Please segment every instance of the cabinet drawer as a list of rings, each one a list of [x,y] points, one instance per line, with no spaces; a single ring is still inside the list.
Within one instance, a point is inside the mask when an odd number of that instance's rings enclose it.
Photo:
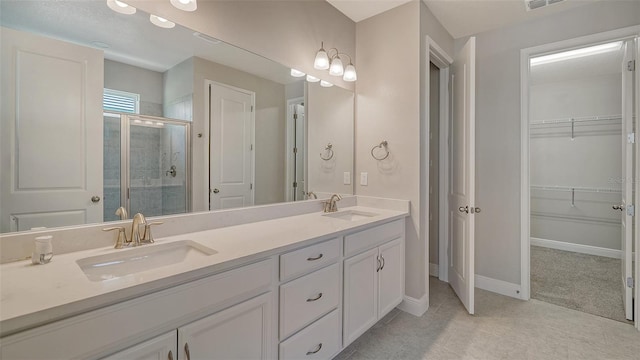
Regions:
[[[280,339],[282,340],[335,308],[339,305],[340,293],[340,281],[339,264],[335,264],[290,282],[280,287]]]
[[[280,280],[285,281],[304,274],[313,270],[321,268],[337,260],[340,254],[340,243],[338,238],[303,248],[280,256]]]
[[[404,235],[405,227],[405,219],[401,219],[356,233],[345,236],[344,247],[345,257],[357,254],[361,252],[380,245],[381,244],[387,242]]]
[[[311,325],[280,344],[280,360],[299,359],[308,359],[313,360],[326,359],[330,359],[340,351],[341,341],[341,329],[340,316],[338,308]]]

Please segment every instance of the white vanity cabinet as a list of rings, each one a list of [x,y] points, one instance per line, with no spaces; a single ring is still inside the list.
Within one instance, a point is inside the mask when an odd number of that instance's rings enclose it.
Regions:
[[[176,360],[177,347],[176,331],[174,330],[119,352],[111,355],[102,360]]]
[[[358,253],[344,260],[343,346],[345,347],[356,339],[402,301],[404,293],[404,221],[397,221],[345,237],[345,253],[351,254]]]

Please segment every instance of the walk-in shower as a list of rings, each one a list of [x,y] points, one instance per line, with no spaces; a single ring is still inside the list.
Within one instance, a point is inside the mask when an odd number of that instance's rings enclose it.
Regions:
[[[104,113],[104,221],[120,220],[115,211],[122,206],[131,214],[140,212],[148,216],[168,215],[190,211],[190,122],[150,116],[113,113]]]

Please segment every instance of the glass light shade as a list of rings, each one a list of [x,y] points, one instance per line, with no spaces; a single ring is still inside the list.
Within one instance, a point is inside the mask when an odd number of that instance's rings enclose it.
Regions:
[[[349,63],[351,64],[347,65],[344,71],[343,80],[345,81],[352,82],[357,80],[357,75],[356,70],[353,64]]]
[[[336,58],[332,59],[331,64],[329,70],[329,74],[333,76],[342,76],[344,72],[344,70],[342,62],[339,57],[334,57]]]
[[[321,82],[320,80],[320,85],[323,87],[332,87],[333,85],[332,83],[322,80]]]
[[[175,23],[161,17],[151,14],[150,17],[150,21],[155,25],[162,28],[166,28],[169,29],[175,27]]]
[[[136,13],[136,8],[117,0],[107,0],[107,6],[112,10],[119,13],[127,15],[131,15]]]
[[[329,69],[329,65],[330,65],[328,56],[326,52],[322,47],[317,53],[315,59],[314,64],[314,68],[320,70],[324,70]]]
[[[306,78],[307,81],[310,82],[316,82],[320,81],[320,79],[316,77],[309,75],[307,75]]]
[[[292,68],[290,72],[290,75],[294,77],[302,77],[306,75],[305,73],[298,70]]]
[[[171,4],[175,7],[181,10],[188,11],[195,11],[197,8],[197,1],[195,0],[170,0]]]

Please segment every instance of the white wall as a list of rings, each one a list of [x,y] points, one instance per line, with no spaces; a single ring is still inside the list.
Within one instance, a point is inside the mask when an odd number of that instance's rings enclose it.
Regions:
[[[407,295],[417,299],[427,295],[425,264],[427,257],[426,234],[418,235],[428,210],[428,205],[421,205],[421,198],[425,194],[428,174],[421,172],[421,152],[428,143],[421,135],[428,110],[428,100],[424,98],[425,89],[424,74],[428,71],[425,39],[427,35],[435,39],[441,47],[447,50],[453,49],[453,40],[422,2],[414,1],[360,22],[356,26],[357,66],[359,79],[356,84],[356,156],[356,194],[361,195],[406,199],[411,201],[411,216],[407,221],[405,286]],[[383,140],[388,140],[390,155],[386,161],[375,161],[369,151]],[[369,186],[359,185],[360,172],[368,172]]]
[[[147,12],[155,14],[176,22],[193,30],[198,31],[283,64],[349,89],[353,90],[355,84],[329,75],[327,71],[313,69],[313,59],[323,40],[326,49],[334,47],[351,56],[355,62],[355,23],[327,2],[322,0],[298,1],[231,0],[209,1],[199,1],[197,12],[187,12],[176,9],[167,0],[128,0],[129,4]]]
[[[530,22],[475,35],[477,39],[476,128],[476,180],[477,202],[483,211],[476,219],[476,274],[513,283],[520,284],[520,106],[520,49],[633,25],[640,24],[640,1],[606,1],[586,5]],[[464,45],[466,38],[456,39],[456,49]]]
[[[206,117],[204,101],[208,101],[208,91],[204,86],[205,80],[209,80],[251,91],[256,93],[255,122],[255,201],[256,205],[273,203],[284,201],[285,163],[284,157],[285,139],[285,121],[286,117],[284,85],[196,57],[193,59],[194,65],[194,95],[193,100],[194,128],[203,128]],[[194,205],[199,204],[194,210],[206,210],[206,204],[208,183],[202,183],[208,175],[208,167],[205,156],[207,152],[208,134],[204,134],[203,138],[194,137],[193,152],[193,188]]]
[[[163,74],[163,103],[165,116],[170,118],[193,121],[193,103],[194,81],[194,69],[193,58],[189,58],[174,66],[168,70]]]
[[[308,174],[307,181],[307,190],[316,193],[328,193],[353,194],[353,183],[347,185],[343,183],[343,172],[349,172],[353,178],[354,118],[354,94],[350,91],[335,86],[328,88],[321,87],[317,82],[308,84],[306,110],[308,135],[307,157]],[[333,157],[329,160],[323,160],[319,157],[321,152],[325,158],[329,155],[324,150],[328,143],[332,143]]]
[[[163,116],[163,74],[158,72],[126,64],[106,59],[104,61],[104,84],[105,88],[140,94],[140,113],[146,115],[159,116]]]

